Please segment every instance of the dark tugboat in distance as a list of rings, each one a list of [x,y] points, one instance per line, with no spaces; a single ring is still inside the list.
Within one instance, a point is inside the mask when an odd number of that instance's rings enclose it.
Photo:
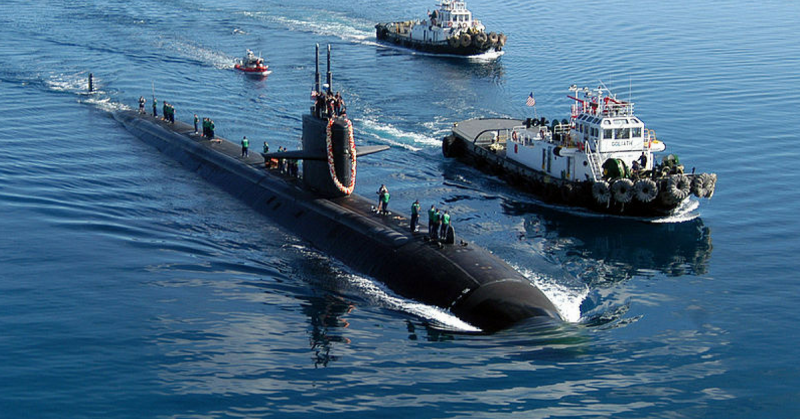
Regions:
[[[430,13],[427,20],[403,21],[376,24],[376,36],[378,40],[429,53],[468,56],[479,55],[492,52],[501,53],[508,37],[502,33],[486,32],[483,24],[478,20],[473,19],[472,14],[467,8],[465,1],[449,0],[442,0],[439,8]]]

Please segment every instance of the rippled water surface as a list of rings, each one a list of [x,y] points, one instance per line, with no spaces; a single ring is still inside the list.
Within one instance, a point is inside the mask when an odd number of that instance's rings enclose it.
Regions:
[[[428,56],[375,43],[374,23],[421,17],[435,2],[399,1],[29,1],[9,0],[0,4],[0,321],[0,417],[81,418],[355,417],[483,418],[622,417],[798,417],[800,383],[798,317],[798,152],[800,49],[796,34],[800,4],[786,1],[552,1],[468,2],[486,26],[509,36],[505,55],[471,60]],[[394,210],[402,212],[414,199],[449,208],[461,236],[489,249],[527,275],[552,298],[569,322],[553,330],[521,326],[493,335],[463,333],[471,327],[444,311],[405,299],[342,265],[129,134],[108,112],[133,107],[140,95],[171,101],[184,122],[195,113],[215,119],[219,135],[296,149],[313,79],[313,43],[332,44],[334,88],[345,96],[360,144],[389,144],[392,150],[360,160],[356,193],[371,197],[381,183],[390,185]],[[717,194],[681,219],[656,223],[586,215],[549,207],[491,177],[441,156],[439,142],[455,121],[478,116],[531,116],[524,99],[534,90],[538,116],[566,118],[568,85],[595,85],[602,81],[624,98],[633,97],[638,113],[687,167],[718,174]],[[246,47],[264,54],[273,72],[267,79],[245,78],[231,68]],[[88,96],[84,86],[91,71],[98,91]]]

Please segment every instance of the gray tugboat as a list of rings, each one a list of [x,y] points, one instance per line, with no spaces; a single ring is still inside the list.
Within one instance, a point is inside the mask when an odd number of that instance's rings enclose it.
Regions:
[[[448,310],[456,316],[486,332],[493,332],[523,321],[548,324],[562,321],[559,312],[549,299],[524,276],[494,255],[474,244],[455,239],[451,230],[444,242],[430,239],[426,234],[411,232],[409,218],[397,214],[378,215],[372,209],[374,201],[352,194],[355,183],[357,157],[387,149],[387,146],[356,147],[352,124],[345,114],[337,114],[323,99],[331,96],[330,48],[328,56],[327,92],[321,91],[318,58],[316,77],[317,100],[308,114],[303,115],[302,150],[242,156],[240,146],[221,138],[209,138],[197,134],[192,126],[181,122],[170,123],[136,111],[118,111],[113,116],[133,134],[271,218],[288,230],[307,240],[319,250],[337,259],[356,271],[382,282],[399,295]],[[302,179],[266,164],[274,159],[303,159]]]
[[[376,39],[405,47],[430,53],[469,56],[482,54],[490,52],[500,53],[505,45],[507,37],[503,33],[486,32],[484,25],[478,20],[473,19],[472,14],[467,8],[464,1],[443,0],[437,9],[430,13],[427,19],[382,23],[376,25]]]
[[[717,175],[707,173],[687,173],[676,154],[667,154],[657,163],[654,153],[664,151],[666,146],[634,113],[634,103],[618,100],[604,85],[595,89],[573,87],[569,96],[574,102],[569,119],[554,120],[550,123],[545,119],[472,119],[454,124],[452,133],[443,139],[443,152],[446,157],[453,157],[501,176],[511,184],[540,197],[544,202],[587,208],[596,212],[628,216],[659,217],[672,215],[684,205],[692,194],[700,198],[711,198],[715,190]]]

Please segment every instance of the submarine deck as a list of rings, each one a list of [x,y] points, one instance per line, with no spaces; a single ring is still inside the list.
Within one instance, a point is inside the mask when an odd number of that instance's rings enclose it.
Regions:
[[[199,144],[241,161],[246,164],[271,175],[280,178],[289,184],[302,188],[301,179],[282,172],[277,168],[266,168],[264,158],[260,152],[252,152],[252,147],[248,157],[241,157],[241,145],[235,143],[222,137],[216,137],[212,140],[205,137],[195,131],[193,126],[178,120],[172,123],[159,117],[154,117],[150,114],[139,114],[140,118],[149,120],[169,130],[187,136]],[[423,241],[428,241],[427,228],[419,228],[419,232],[410,232],[410,219],[404,215],[391,212],[387,215],[381,215],[376,212],[377,199],[374,203],[366,198],[355,195],[345,197],[328,199],[332,202],[384,226],[389,229],[394,230],[395,234],[391,234],[396,244],[401,244],[411,238]],[[420,214],[420,225],[422,222],[422,214]],[[430,241],[433,246],[438,242]],[[404,233],[404,237],[400,237],[400,233]]]
[[[457,244],[445,244],[429,239],[424,232],[410,232],[408,217],[398,214],[380,215],[374,212],[374,201],[355,194],[337,198],[325,198],[308,189],[305,180],[265,167],[263,155],[251,152],[248,158],[241,157],[241,146],[223,138],[209,140],[195,133],[193,126],[180,122],[173,123],[131,111],[121,111],[113,114],[129,131],[213,183],[227,190],[307,240],[313,245],[347,264],[360,273],[379,279],[397,294],[451,311],[461,319],[485,331],[495,331],[526,319],[536,318],[548,321],[561,319],[557,309],[542,291],[509,265],[486,250],[459,240]]]

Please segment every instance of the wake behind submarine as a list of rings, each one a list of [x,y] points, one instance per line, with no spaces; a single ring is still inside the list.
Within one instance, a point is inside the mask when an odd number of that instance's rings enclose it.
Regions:
[[[352,124],[346,116],[329,115],[319,101],[303,117],[302,150],[241,157],[241,147],[222,138],[213,140],[197,134],[192,126],[179,121],[172,123],[135,111],[115,111],[113,116],[137,137],[178,161],[186,167],[270,217],[283,227],[308,241],[315,247],[360,273],[376,279],[401,296],[444,309],[485,332],[495,332],[527,319],[533,321],[558,322],[562,320],[554,304],[525,277],[499,258],[474,244],[458,243],[444,244],[427,239],[427,235],[410,231],[409,219],[399,215],[380,216],[372,212],[372,201],[352,193],[355,185],[357,157],[388,149],[389,146],[355,147]],[[265,162],[274,158],[303,159],[301,180],[265,166]],[[317,44],[315,92],[320,92],[319,49]],[[328,45],[327,90],[331,91],[330,49]]]

